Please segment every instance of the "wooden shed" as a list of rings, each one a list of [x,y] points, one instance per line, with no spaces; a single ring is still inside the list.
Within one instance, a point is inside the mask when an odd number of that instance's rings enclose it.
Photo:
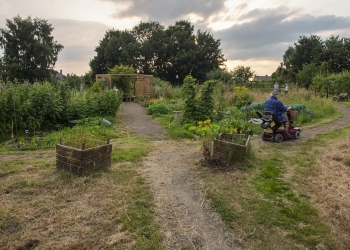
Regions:
[[[148,97],[146,98],[151,98],[152,94],[152,75],[136,74],[96,74],[96,81],[97,81],[101,79],[105,79],[109,84],[111,89],[113,88],[112,83],[112,77],[115,76],[128,76],[133,77],[134,81],[134,93],[130,93],[133,94],[136,98],[139,96]]]

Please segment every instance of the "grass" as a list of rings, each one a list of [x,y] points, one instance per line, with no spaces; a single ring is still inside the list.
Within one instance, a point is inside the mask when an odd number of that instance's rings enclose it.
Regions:
[[[349,148],[346,143],[338,145],[338,141],[345,138],[350,138],[350,128],[345,128],[322,135],[303,143],[297,142],[278,144],[272,143],[265,147],[261,147],[254,152],[254,156],[247,162],[247,166],[234,169],[222,170],[204,167],[198,168],[198,173],[204,183],[206,192],[211,201],[213,207],[221,216],[243,247],[247,249],[350,249],[349,235],[343,232],[349,232],[350,216],[346,198],[349,193],[344,193],[348,188],[345,180],[350,177],[347,167],[350,161],[349,152],[345,150],[342,157],[333,152],[328,156],[344,163],[340,171],[344,177],[340,180],[336,177],[331,183],[342,183],[342,190],[331,190],[343,199],[337,200],[329,193],[322,192],[330,185],[326,181],[332,174],[327,165],[328,159],[319,160],[330,148],[337,147]],[[287,96],[282,94],[279,98],[284,104],[303,104],[314,112],[312,117],[299,117],[302,122],[302,127],[312,128],[333,122],[342,116],[329,100],[313,96],[310,92],[301,90],[297,93],[290,92]],[[253,93],[255,102],[264,101],[269,97],[269,93]],[[167,118],[162,123],[168,130],[172,129]],[[321,183],[316,183],[320,177],[326,179]],[[334,207],[332,204],[339,204]]]
[[[117,133],[109,127],[89,129],[90,133],[112,138],[113,150],[111,167],[88,176],[79,178],[55,169],[55,152],[53,148],[37,151],[13,151],[14,147],[7,145],[0,147],[0,245],[7,249],[27,248],[52,249],[162,249],[162,233],[154,219],[154,212],[152,195],[144,179],[139,173],[142,158],[152,149],[148,140],[131,135],[118,128]],[[350,163],[349,150],[350,126],[315,137],[305,142],[287,142],[280,144],[269,143],[255,150],[245,167],[224,170],[199,166],[197,170],[213,208],[219,213],[228,226],[237,241],[246,249],[328,249],[350,249],[350,219],[348,198],[349,194]],[[313,120],[302,125],[317,126],[322,122],[330,122],[339,117],[325,100],[309,97],[307,93],[291,94],[280,98],[285,103],[302,103],[316,111]],[[172,115],[156,118],[168,130],[173,138],[190,136],[188,131],[171,123]],[[268,97],[268,93],[254,93],[254,99],[263,101]],[[52,140],[55,144],[63,134],[50,134]]]
[[[36,249],[162,249],[162,235],[154,218],[152,194],[138,170],[141,166],[141,158],[151,149],[147,140],[130,136],[121,129],[111,141],[113,145],[112,159],[113,163],[111,167],[85,177],[78,178],[66,172],[56,170],[55,155],[55,150],[27,151],[14,151],[9,148],[2,149],[0,165],[0,245],[5,249],[29,248],[36,247]]]
[[[199,172],[212,203],[213,208],[218,211],[240,243],[248,249],[313,249],[324,246],[328,249],[350,249],[350,241],[348,236],[350,221],[349,204],[346,198],[350,193],[348,186],[348,179],[350,175],[349,161],[350,127],[348,127],[327,133],[305,142],[285,142],[281,144],[271,144],[256,151],[251,163],[255,168],[246,168],[244,172],[239,169],[220,172],[207,168],[200,168]],[[337,168],[330,169],[330,165],[335,165]],[[337,171],[332,173],[332,169]]]

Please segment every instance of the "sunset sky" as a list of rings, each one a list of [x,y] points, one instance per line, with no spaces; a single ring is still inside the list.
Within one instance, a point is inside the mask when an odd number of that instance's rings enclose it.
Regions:
[[[277,0],[266,1],[262,0],[176,0],[42,0],[0,0],[0,27],[5,27],[5,21],[18,15],[24,18],[29,16],[47,20],[54,28],[53,35],[56,41],[66,47],[59,55],[55,70],[62,70],[64,74],[71,73],[82,75],[89,71],[89,61],[96,55],[95,48],[103,38],[106,31],[113,28],[117,30],[131,29],[142,21],[157,21],[167,27],[179,20],[188,20],[195,26],[195,32],[199,29],[209,31],[215,38],[221,40],[221,49],[227,60],[226,65],[229,70],[233,70],[237,65],[251,66],[257,75],[271,75],[279,65],[286,50],[296,42],[300,36],[319,35],[324,41],[332,35],[350,38],[350,1],[312,0],[295,0],[291,1]]]

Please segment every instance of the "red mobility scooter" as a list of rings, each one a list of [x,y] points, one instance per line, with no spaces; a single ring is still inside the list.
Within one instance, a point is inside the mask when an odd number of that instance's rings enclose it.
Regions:
[[[257,112],[256,113],[262,121],[261,126],[264,129],[261,136],[263,140],[268,140],[279,143],[285,140],[290,139],[296,139],[300,138],[301,128],[292,126],[292,123],[294,119],[296,120],[297,118],[291,119],[291,113],[289,112],[295,112],[297,111],[287,111],[286,113],[290,122],[290,124],[287,132],[286,127],[286,122],[288,121],[279,121],[275,113],[270,111],[265,111],[263,115],[261,113]],[[297,117],[297,112],[296,114]]]

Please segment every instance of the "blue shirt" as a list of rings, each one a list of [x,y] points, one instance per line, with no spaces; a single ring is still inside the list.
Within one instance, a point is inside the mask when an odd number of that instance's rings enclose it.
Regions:
[[[277,117],[280,121],[287,120],[287,119],[283,114],[285,111],[286,113],[287,108],[284,104],[275,97],[273,96],[270,97],[270,98],[266,100],[265,104],[264,111],[271,111],[275,112],[275,113]]]

